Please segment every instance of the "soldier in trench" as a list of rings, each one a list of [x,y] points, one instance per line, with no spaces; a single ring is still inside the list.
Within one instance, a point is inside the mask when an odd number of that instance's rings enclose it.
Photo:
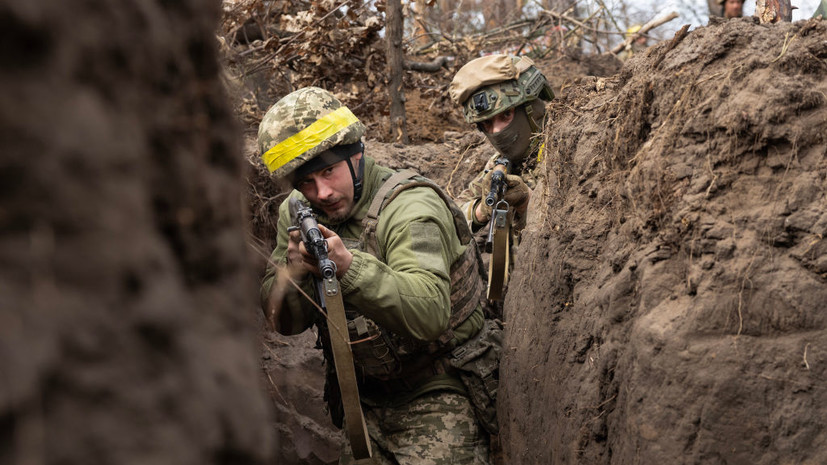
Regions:
[[[293,91],[270,108],[259,125],[258,144],[264,162],[275,177],[288,181],[294,188],[279,209],[277,240],[261,290],[265,313],[272,328],[285,335],[300,333],[316,324],[327,367],[325,394],[335,425],[342,427],[342,407],[329,345],[336,332],[329,331],[325,317],[288,280],[296,283],[313,296],[312,275],[319,275],[318,262],[308,253],[298,231],[288,231],[292,220],[288,205],[293,197],[313,206],[341,287],[361,401],[376,464],[392,465],[488,464],[488,436],[477,419],[465,384],[446,362],[446,352],[483,332],[487,309],[479,254],[462,215],[450,199],[421,177],[403,178],[366,156],[362,138],[365,127],[339,100],[325,90],[311,87]],[[339,463],[349,464],[355,461],[347,440]]]
[[[723,17],[727,19],[735,18],[743,16],[743,0],[708,0],[709,11],[711,16]]]
[[[718,3],[722,5],[722,9],[723,15],[726,19],[738,18],[743,16],[743,0],[718,0]]]
[[[543,155],[542,133],[546,112],[544,103],[554,98],[553,92],[545,77],[536,67],[530,58],[502,54],[480,57],[467,63],[457,72],[450,85],[449,92],[454,103],[461,107],[465,121],[473,125],[482,132],[497,152],[489,160],[483,172],[474,179],[460,198],[465,201],[462,208],[471,228],[476,233],[480,245],[486,238],[485,226],[490,222],[493,209],[485,200],[489,192],[495,166],[505,160],[507,167],[505,199],[513,212],[508,215],[511,222],[512,251],[519,241],[519,236],[526,223],[527,210],[531,193],[536,184],[534,170]]]
[[[617,55],[620,60],[625,61],[637,54],[642,52],[648,48],[648,38],[644,33],[636,38],[630,43]],[[636,34],[642,29],[642,25],[636,24],[629,27],[624,35],[627,40]]]

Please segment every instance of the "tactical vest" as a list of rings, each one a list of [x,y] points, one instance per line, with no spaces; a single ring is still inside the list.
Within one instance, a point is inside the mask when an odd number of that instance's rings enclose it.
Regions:
[[[376,230],[382,210],[402,192],[413,187],[428,187],[436,191],[451,212],[457,236],[466,247],[465,253],[453,263],[450,269],[451,291],[450,297],[451,315],[448,328],[433,342],[427,343],[397,334],[380,326],[354,309],[346,307],[351,345],[359,383],[370,390],[378,385],[386,391],[399,388],[412,390],[435,375],[444,372],[446,365],[439,360],[460,342],[455,340],[454,332],[480,305],[487,316],[491,309],[485,297],[484,268],[478,248],[463,213],[438,185],[410,170],[405,170],[389,175],[377,191],[362,222],[364,228],[358,241],[342,239],[347,247],[369,253],[378,259],[384,261],[376,236]],[[322,339],[325,343],[329,334],[322,334]]]

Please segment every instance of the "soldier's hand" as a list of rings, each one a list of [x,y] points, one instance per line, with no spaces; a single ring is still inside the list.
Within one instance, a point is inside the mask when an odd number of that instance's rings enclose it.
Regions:
[[[480,193],[480,198],[476,201],[477,205],[475,209],[475,218],[478,223],[485,223],[490,220],[493,208],[487,205],[485,201],[490,191],[492,177],[494,172],[494,169],[488,171],[478,184],[478,188]]]
[[[530,196],[530,189],[520,177],[516,175],[506,175],[506,190],[504,198],[507,203],[519,213],[524,214],[526,210]],[[487,187],[483,189],[479,201],[475,210],[476,219],[478,223],[482,223],[486,222],[490,219],[493,208],[485,204],[485,200],[490,190],[491,181],[494,171],[492,170],[487,173],[483,179],[481,185]]]
[[[291,277],[295,279],[303,275],[307,272],[303,264],[305,260],[304,255],[308,253],[301,239],[301,233],[298,229],[288,232],[287,261],[287,269]]]
[[[337,278],[341,278],[349,268],[353,260],[353,255],[345,246],[342,240],[336,233],[320,224],[318,225],[319,229],[326,240],[328,245],[328,256],[336,265],[337,270],[336,272]]]
[[[506,178],[507,189],[504,196],[510,207],[514,208],[518,212],[524,213],[529,201],[531,192],[529,188],[519,176],[513,175],[507,175]]]

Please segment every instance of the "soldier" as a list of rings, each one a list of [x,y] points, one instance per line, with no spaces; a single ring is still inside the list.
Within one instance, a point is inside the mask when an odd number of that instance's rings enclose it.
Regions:
[[[473,232],[480,231],[490,221],[493,207],[486,202],[497,161],[507,161],[507,167],[505,199],[514,212],[509,216],[515,241],[525,224],[528,203],[534,183],[533,169],[542,155],[541,135],[545,117],[545,102],[555,98],[546,79],[529,58],[506,55],[490,55],[472,60],[459,70],[452,81],[449,89],[452,100],[461,107],[466,121],[476,125],[498,152],[489,161],[484,172],[477,176],[463,195],[468,201],[462,206]],[[478,241],[482,241],[484,236],[478,235]]]
[[[743,0],[708,0],[709,11],[711,16],[723,17],[727,19],[735,18],[743,16]]]
[[[718,3],[722,5],[722,9],[723,15],[726,19],[738,18],[743,16],[743,0],[718,0]]]
[[[286,285],[288,273],[312,296],[309,276],[319,274],[318,262],[308,253],[298,231],[288,231],[292,221],[287,201],[293,197],[309,203],[317,213],[319,228],[327,242],[329,258],[335,262],[346,312],[361,402],[376,464],[488,464],[488,435],[481,429],[461,378],[445,364],[445,352],[476,336],[484,325],[486,306],[478,252],[461,212],[441,190],[425,178],[400,175],[365,156],[362,137],[366,127],[329,92],[310,86],[287,95],[268,110],[259,127],[258,144],[264,162],[275,177],[289,181],[294,189],[280,206],[276,246],[262,286],[263,308],[275,330],[286,335],[300,333],[316,323],[328,370],[325,394],[335,425],[342,427],[341,406],[329,347],[334,331],[329,331],[324,316],[292,286]],[[339,463],[354,463],[353,453],[346,440]]]
[[[625,61],[632,57],[633,55],[641,52],[648,48],[648,39],[646,35],[642,34],[636,38],[631,42],[618,54],[618,58]],[[642,25],[636,24],[629,27],[624,35],[625,39],[628,39],[636,34],[642,29]]]

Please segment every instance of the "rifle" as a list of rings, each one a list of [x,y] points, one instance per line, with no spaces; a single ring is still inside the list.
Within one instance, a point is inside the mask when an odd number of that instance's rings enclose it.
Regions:
[[[485,199],[486,206],[492,207],[492,211],[489,229],[485,244],[485,251],[492,254],[489,264],[489,274],[487,294],[487,298],[491,300],[501,300],[503,296],[503,288],[508,278],[509,259],[510,225],[508,219],[510,205],[504,198],[507,187],[506,176],[510,161],[504,158],[498,158],[493,169],[490,190]]]
[[[323,279],[329,279],[334,277],[337,270],[335,262],[329,259],[327,243],[318,227],[318,223],[311,207],[305,205],[299,200],[292,197],[289,201],[289,207],[292,219],[294,217],[294,226],[288,227],[288,232],[295,230],[300,230],[302,239],[306,249],[318,260],[318,266]]]
[[[503,198],[507,189],[506,178],[506,174],[510,162],[504,158],[498,158],[495,162],[490,186],[490,190],[486,197],[485,202],[487,206],[492,207],[494,206],[498,198]]]
[[[372,450],[360,401],[344,306],[336,273],[336,265],[328,256],[328,247],[311,207],[305,205],[297,198],[290,198],[288,205],[293,224],[287,231],[300,230],[304,246],[317,260],[322,278],[314,277],[317,303],[325,312],[329,323],[328,327],[330,344],[335,366],[344,412],[346,432],[356,463],[371,463]]]

